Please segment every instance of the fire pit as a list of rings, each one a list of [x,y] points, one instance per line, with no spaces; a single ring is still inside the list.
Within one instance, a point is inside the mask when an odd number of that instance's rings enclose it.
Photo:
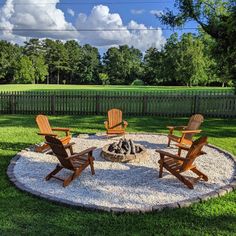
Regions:
[[[147,156],[147,151],[142,145],[136,144],[130,139],[129,140],[123,139],[121,139],[117,142],[113,142],[115,143],[105,145],[102,150],[102,156],[107,160],[114,162],[134,162],[138,163],[147,159],[148,155]]]

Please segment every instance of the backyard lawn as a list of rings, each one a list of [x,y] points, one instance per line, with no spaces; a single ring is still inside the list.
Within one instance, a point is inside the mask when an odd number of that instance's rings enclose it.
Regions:
[[[0,235],[236,235],[236,191],[219,198],[213,199],[200,204],[195,204],[189,208],[166,210],[160,212],[136,215],[132,214],[115,215],[111,213],[97,212],[92,212],[84,210],[72,209],[42,200],[20,191],[11,185],[6,174],[7,167],[11,159],[17,152],[26,147],[42,140],[36,133],[37,129],[34,119],[36,117],[29,115],[0,115],[0,131],[1,135],[0,146]],[[236,156],[236,120],[216,119],[206,119],[202,126],[205,135],[209,136],[209,142],[231,152]],[[54,116],[49,118],[53,126],[64,127],[71,127],[73,133],[92,133],[104,131],[103,122],[106,118],[102,116]],[[165,128],[166,125],[174,124],[178,125],[187,123],[188,118],[172,118],[128,117],[129,125],[128,132],[152,132],[156,133],[167,132]]]
[[[117,85],[113,85],[109,86],[109,85],[104,86],[100,85],[55,85],[49,84],[51,85],[43,84],[11,84],[7,85],[0,85],[0,91],[48,91],[52,90],[53,91],[57,90],[66,91],[100,91],[121,91],[126,92],[124,91],[143,92],[168,91],[179,91],[183,92],[190,91],[232,91],[233,89],[229,87],[221,88],[223,87],[193,87],[189,88],[184,86],[131,86],[125,85],[121,86]]]

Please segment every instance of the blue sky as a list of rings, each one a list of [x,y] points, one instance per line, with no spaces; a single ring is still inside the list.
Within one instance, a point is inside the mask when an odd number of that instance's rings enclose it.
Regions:
[[[32,37],[60,39],[65,40],[72,39],[76,39],[82,44],[89,43],[103,51],[112,46],[117,46],[123,44],[136,47],[143,51],[147,49],[151,46],[161,48],[167,38],[174,32],[171,30],[167,30],[168,26],[162,25],[159,20],[155,17],[154,12],[163,12],[167,8],[174,10],[174,0],[154,0],[148,1],[138,0],[118,1],[106,0],[102,1],[94,0],[87,1],[83,0],[44,0],[40,1],[36,0],[10,0],[0,1],[0,28],[5,29],[0,32],[0,38],[20,43]],[[105,29],[109,31],[104,32],[100,31],[96,32],[83,32],[79,29]],[[197,26],[195,22],[190,22],[185,25],[186,28],[196,28]],[[180,35],[185,32],[198,32],[195,30],[186,29],[182,30],[176,30]],[[118,29],[118,32],[111,31],[111,29]],[[129,31],[130,28],[138,30],[135,31]],[[160,28],[158,31],[152,30],[154,28]],[[139,31],[140,27],[143,30]]]
[[[138,0],[118,1],[83,1],[68,1],[62,0],[57,6],[65,12],[66,12],[66,17],[68,20],[73,22],[76,18],[67,13],[68,8],[74,10],[75,14],[84,13],[88,15],[91,11],[94,6],[102,4],[108,6],[112,13],[119,13],[125,25],[132,20],[134,20],[140,24],[144,24],[148,26],[151,26],[155,28],[159,27],[163,28],[163,32],[166,38],[167,38],[174,32],[170,29],[166,30],[167,26],[161,24],[161,22],[153,14],[149,13],[154,10],[159,11],[164,11],[168,8],[176,12],[178,10],[174,6],[174,0],[159,0],[153,1],[155,0],[149,1]],[[197,24],[192,21],[186,24],[184,28],[188,28],[186,29],[174,30],[180,34],[188,32],[196,33],[198,31],[193,29],[188,29],[189,28],[197,28]]]

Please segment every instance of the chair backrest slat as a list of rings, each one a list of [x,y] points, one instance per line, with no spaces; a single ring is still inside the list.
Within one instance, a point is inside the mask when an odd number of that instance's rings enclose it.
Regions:
[[[49,136],[45,136],[47,143],[51,148],[53,152],[56,156],[60,162],[62,166],[68,169],[73,169],[73,166],[69,160],[68,160],[64,158],[68,157],[68,154],[65,149],[64,146],[60,140],[54,137]]]
[[[109,128],[113,128],[117,129],[122,128],[122,125],[117,125],[122,123],[122,111],[118,109],[112,109],[108,111],[108,122]]]
[[[186,130],[198,130],[200,128],[201,124],[204,120],[203,116],[200,114],[196,114],[192,116],[191,117],[188,123]],[[185,137],[185,139],[192,140],[192,138],[194,134],[186,134]]]
[[[199,156],[200,156],[202,152],[202,148],[207,144],[207,137],[201,137],[194,141],[189,150],[186,157],[186,161],[183,162],[182,169],[183,171],[186,170],[193,165],[194,160]]]
[[[41,133],[53,133],[52,130],[51,126],[48,120],[47,116],[43,115],[39,115],[36,117],[36,121],[40,130]]]

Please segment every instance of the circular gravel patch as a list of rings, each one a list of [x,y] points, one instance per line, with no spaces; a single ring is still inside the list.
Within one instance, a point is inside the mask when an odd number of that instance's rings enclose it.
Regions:
[[[235,188],[235,163],[232,155],[213,146],[207,146],[203,149],[207,154],[196,159],[196,164],[201,171],[209,176],[209,181],[205,182],[201,181],[196,184],[194,190],[190,190],[171,174],[164,170],[163,178],[158,179],[159,165],[158,166],[159,155],[154,150],[160,149],[177,154],[177,149],[174,144],[169,148],[167,148],[167,135],[138,134],[129,134],[125,137],[133,139],[135,143],[143,145],[147,150],[149,157],[145,162],[137,163],[120,163],[107,161],[101,157],[101,148],[105,145],[119,139],[119,137],[107,139],[104,134],[98,134],[94,135],[81,135],[77,138],[71,140],[75,142],[74,149],[77,153],[91,146],[98,146],[94,152],[95,162],[95,175],[91,175],[90,168],[86,168],[83,172],[80,177],[73,181],[68,187],[64,188],[61,181],[54,179],[45,182],[45,176],[54,169],[58,161],[55,156],[37,153],[30,151],[23,150],[13,159],[8,169],[8,174],[12,182],[21,189],[25,190],[35,195],[54,201],[69,205],[94,209],[117,212],[145,212],[162,209],[168,207],[180,207],[189,206],[191,203],[209,199],[230,191]],[[70,171],[64,169],[58,174],[63,178],[69,175]],[[191,172],[187,172],[186,175],[193,176]]]

